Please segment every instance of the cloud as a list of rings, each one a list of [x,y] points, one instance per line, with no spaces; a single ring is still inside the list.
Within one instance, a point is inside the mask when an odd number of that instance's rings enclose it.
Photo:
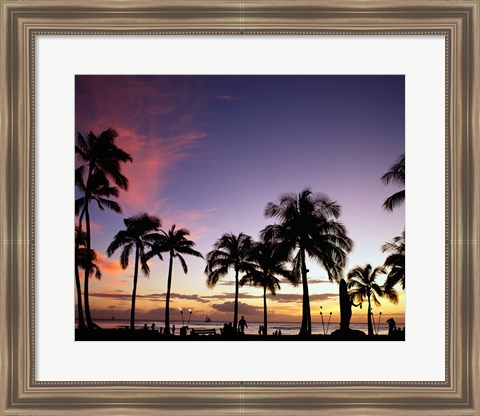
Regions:
[[[116,291],[114,292],[104,292],[90,293],[89,297],[107,298],[119,301],[131,300],[132,294],[121,291]],[[171,293],[171,300],[180,299],[189,300],[202,303],[208,303],[208,300],[202,298],[197,294],[190,294],[192,295],[183,294]],[[152,301],[165,300],[166,298],[166,293],[154,293],[150,294],[137,294],[136,299],[148,300]]]
[[[328,283],[332,284],[332,280],[331,282],[328,278],[309,278],[308,281],[309,284],[319,284]]]
[[[263,311],[263,309],[241,302],[238,302],[238,306],[239,314],[249,314],[251,315],[259,313]],[[213,304],[212,307],[216,311],[228,313],[233,313],[234,309],[234,302],[225,302],[221,304]]]
[[[302,303],[303,299],[303,294],[284,294],[278,293],[275,295],[269,295],[268,298],[274,301],[281,303]],[[338,300],[338,294],[326,293],[321,294],[313,294],[309,296],[311,302],[315,301],[319,301]]]
[[[218,281],[217,286],[234,286],[236,285],[235,281],[231,281],[223,280],[219,282]]]
[[[79,132],[86,133],[91,129],[96,135],[111,126],[118,131],[117,145],[132,156],[134,162],[123,165],[123,172],[130,182],[129,192],[121,192],[120,202],[126,216],[136,214],[143,207],[148,207],[149,212],[158,212],[163,202],[160,195],[165,186],[172,169],[180,162],[193,157],[195,150],[201,148],[207,135],[204,128],[195,124],[196,115],[209,98],[204,92],[204,81],[202,77],[162,76],[76,76],[75,81],[75,120],[76,128]]]
[[[163,229],[167,229],[171,227],[171,225],[176,224],[177,228],[185,228],[189,230],[190,234],[189,238],[193,241],[199,241],[205,236],[207,236],[213,233],[217,234],[219,230],[218,228],[209,227],[202,224],[201,223],[204,218],[209,216],[217,210],[214,208],[195,210],[178,209],[173,203],[167,201],[163,203],[162,211]]]
[[[333,283],[327,278],[316,278],[312,277],[311,279],[309,276],[308,281],[308,285],[314,284]],[[287,278],[282,277],[279,279],[281,284],[291,285],[291,282],[286,279]]]
[[[178,163],[192,157],[192,150],[202,145],[202,141],[206,136],[205,132],[195,131],[190,131],[162,136],[151,136],[141,135],[132,130],[119,128],[119,136],[118,140],[119,146],[132,155],[133,163],[126,164],[123,170],[129,181],[129,190],[125,192],[121,191],[121,200],[127,215],[135,214],[140,207],[148,206],[150,212],[159,212],[165,202],[159,196],[165,185],[171,171]]]
[[[215,300],[228,299],[234,299],[235,296],[234,293],[221,293],[223,294],[205,295],[201,298],[206,299]],[[238,296],[240,297],[246,299],[244,298],[251,299],[257,299],[262,298],[263,300],[263,295],[253,295],[246,293],[242,293]]]
[[[122,268],[118,259],[108,257],[104,254],[100,252],[97,252],[97,260],[96,262],[102,272],[102,273],[116,275],[120,274],[124,275],[128,269],[122,269]],[[123,279],[120,284],[116,284],[119,286],[125,286]]]

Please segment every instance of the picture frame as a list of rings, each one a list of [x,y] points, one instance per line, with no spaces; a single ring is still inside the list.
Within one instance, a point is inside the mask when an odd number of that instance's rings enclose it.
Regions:
[[[0,250],[0,370],[1,378],[0,413],[7,415],[39,414],[169,414],[274,414],[278,415],[303,414],[417,414],[475,415],[480,413],[480,351],[479,334],[480,294],[478,245],[480,229],[476,213],[479,208],[478,180],[480,77],[480,2],[476,0],[415,0],[399,3],[393,0],[377,1],[250,1],[244,0],[236,2],[199,0],[157,1],[83,1],[79,0],[29,1],[0,0],[1,23],[0,124],[1,137],[0,228],[2,244]],[[40,34],[146,34],[150,33],[193,35],[200,34],[238,36],[259,35],[421,35],[440,34],[446,38],[446,89],[447,195],[447,255],[448,287],[446,375],[445,382],[352,382],[347,380],[331,382],[254,381],[130,382],[36,381],[35,376],[35,321],[33,313],[35,293],[35,168],[32,157],[35,150],[35,110],[31,98],[34,92],[35,37]]]

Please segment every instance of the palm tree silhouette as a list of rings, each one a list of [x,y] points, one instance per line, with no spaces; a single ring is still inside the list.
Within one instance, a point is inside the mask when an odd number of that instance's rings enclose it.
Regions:
[[[96,251],[92,249],[88,252],[85,246],[86,242],[86,234],[83,232],[79,234],[79,227],[76,227],[76,240],[75,263],[76,264],[75,271],[75,275],[77,294],[77,305],[79,329],[85,329],[85,325],[82,308],[82,303],[81,288],[79,274],[79,269],[86,270],[87,264],[88,262],[90,272],[89,277],[93,275],[99,280],[101,279],[102,275],[101,270],[98,265],[94,263],[97,259],[97,255]]]
[[[293,270],[296,276],[302,281],[303,295],[302,320],[300,335],[311,335],[311,317],[307,276],[306,255],[322,265],[326,271],[330,280],[337,280],[341,275],[346,262],[347,254],[353,247],[353,242],[348,238],[346,229],[340,222],[336,221],[340,214],[340,206],[325,195],[320,193],[313,193],[307,188],[298,194],[285,194],[280,197],[279,203],[268,203],[265,209],[265,216],[278,219],[281,223],[268,226],[262,231],[263,239],[276,238],[291,251],[298,249],[293,261]]]
[[[90,174],[87,185],[84,183],[84,179],[81,173],[81,167],[76,169],[75,176],[76,186],[83,195],[75,201],[75,214],[79,216],[78,234],[83,236],[86,248],[84,252],[85,254],[89,252],[90,242],[89,236],[90,226],[88,205],[93,201],[96,203],[99,209],[103,211],[107,208],[117,213],[121,213],[121,209],[118,203],[108,198],[112,197],[118,197],[118,188],[112,187],[103,172],[97,170]],[[88,327],[93,327],[93,324],[90,312],[89,303],[89,279],[85,278],[84,285],[85,313]],[[86,257],[83,264],[85,265],[85,276],[90,274],[90,266]],[[84,215],[85,216],[87,225],[87,233],[83,232],[82,227]],[[78,263],[76,263],[76,273],[78,273]],[[78,251],[78,245],[76,242],[75,250]]]
[[[238,314],[239,272],[249,272],[254,266],[252,262],[252,240],[250,236],[240,233],[238,236],[231,233],[225,234],[219,239],[215,243],[213,247],[214,249],[207,254],[206,259],[207,264],[205,270],[207,277],[207,283],[208,287],[213,288],[217,283],[220,277],[227,275],[229,269],[233,268],[235,275],[234,327],[237,330]]]
[[[392,253],[385,259],[384,266],[389,269],[386,281],[384,287],[387,292],[397,284],[400,283],[402,289],[405,289],[405,231],[403,231],[401,235],[394,237],[392,241],[385,243],[382,247],[382,252],[388,252]]]
[[[121,172],[121,162],[125,163],[132,160],[131,156],[115,145],[115,140],[118,136],[118,132],[110,127],[97,136],[91,131],[85,136],[78,132],[76,139],[75,153],[84,164],[80,165],[76,170],[75,174],[76,178],[82,178],[86,176],[84,192],[84,206],[81,217],[85,216],[86,230],[86,250],[87,254],[91,248],[91,236],[89,206],[91,199],[92,185],[92,177],[101,172],[107,178],[112,180],[120,189],[128,190],[128,180]],[[94,327],[89,308],[88,297],[88,277],[90,274],[90,265],[87,258],[85,273],[85,280],[86,290],[84,290],[85,304],[85,313],[88,327],[92,328]],[[81,220],[79,222],[80,231],[82,231]]]
[[[161,220],[157,217],[142,213],[142,214],[124,219],[125,229],[118,232],[107,249],[107,254],[110,258],[118,248],[123,247],[120,257],[120,264],[123,269],[127,269],[129,262],[129,257],[133,249],[135,249],[134,278],[131,307],[130,328],[133,332],[135,321],[135,304],[138,276],[138,267],[140,262],[142,271],[147,277],[150,271],[145,254],[145,248],[152,248],[153,244],[158,241],[160,236],[157,232],[161,225]]]
[[[267,289],[274,296],[277,290],[280,290],[280,281],[275,275],[283,276],[295,285],[300,282],[293,272],[286,269],[285,266],[289,259],[289,251],[285,245],[281,245],[278,241],[272,240],[253,242],[252,257],[255,266],[244,275],[240,281],[240,285],[242,286],[248,283],[255,286],[259,286],[263,288],[264,320],[264,336],[268,335],[267,316]]]
[[[386,185],[393,183],[404,187],[405,183],[405,154],[402,154],[394,164],[390,167],[389,171],[384,174],[381,178],[381,181]],[[402,189],[389,197],[385,200],[383,206],[385,210],[392,211],[396,207],[403,203],[405,199],[405,191],[406,190]]]
[[[86,246],[86,236],[85,232],[80,232],[80,227],[76,225],[75,230],[75,278],[77,297],[77,313],[79,325],[79,329],[85,329],[85,324],[83,312],[82,301],[81,286],[79,272],[79,264],[85,261],[85,254],[80,252],[80,246]]]
[[[352,302],[356,301],[360,303],[364,302],[366,298],[368,305],[368,335],[370,336],[374,335],[372,321],[372,314],[371,301],[373,301],[376,306],[380,306],[380,301],[377,299],[386,295],[391,302],[398,303],[398,298],[395,290],[391,290],[387,293],[383,291],[376,281],[380,276],[386,273],[384,266],[377,266],[374,270],[370,264],[368,264],[363,267],[357,266],[348,273],[348,286],[349,292]]]
[[[94,263],[98,258],[96,250],[91,249],[89,254],[87,257],[86,248],[84,247],[80,247],[76,255],[79,268],[85,270],[86,266],[85,259],[88,257],[90,268],[90,276],[94,275],[99,281],[101,279],[102,275],[100,267]]]
[[[194,249],[195,243],[187,238],[190,234],[188,230],[183,228],[177,229],[174,223],[171,228],[167,232],[160,230],[160,235],[158,239],[152,247],[151,251],[145,254],[145,258],[149,259],[156,255],[161,257],[161,253],[164,252],[169,253],[169,267],[167,285],[165,316],[165,335],[169,335],[170,333],[169,309],[173,266],[173,259],[178,258],[185,274],[188,274],[188,268],[185,260],[182,255],[183,254],[203,258],[202,254]]]

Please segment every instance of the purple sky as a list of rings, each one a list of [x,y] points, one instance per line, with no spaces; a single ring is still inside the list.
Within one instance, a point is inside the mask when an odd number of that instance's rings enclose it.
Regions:
[[[375,266],[383,263],[385,256],[379,249],[384,242],[401,233],[405,223],[403,206],[390,213],[381,209],[384,199],[399,189],[394,186],[384,186],[379,179],[404,151],[404,76],[76,76],[76,131],[85,133],[89,130],[99,133],[111,126],[119,131],[118,145],[132,155],[134,162],[125,166],[124,172],[130,180],[130,190],[120,195],[119,202],[123,209],[123,215],[101,213],[92,209],[93,247],[103,254],[116,232],[123,227],[122,218],[143,211],[162,217],[165,229],[175,222],[190,230],[199,250],[206,255],[216,239],[226,232],[244,232],[257,238],[259,230],[272,221],[263,217],[266,202],[277,200],[282,193],[300,191],[308,186],[315,192],[324,192],[342,206],[342,220],[355,244],[347,269],[368,262]],[[172,290],[184,294],[206,296],[219,292],[226,293],[232,289],[222,285],[213,291],[206,288],[203,260],[189,259],[190,271],[186,278],[177,266]],[[92,292],[131,291],[131,271],[119,271],[110,260],[101,258],[105,277],[102,282],[92,282]],[[165,264],[153,265],[150,281],[139,285],[139,293],[164,293]],[[319,266],[311,265],[311,278],[322,279],[326,276]],[[319,285],[318,293],[337,292],[337,285]],[[219,303],[210,303],[207,308],[217,309]],[[106,303],[98,303],[98,309],[107,308]]]

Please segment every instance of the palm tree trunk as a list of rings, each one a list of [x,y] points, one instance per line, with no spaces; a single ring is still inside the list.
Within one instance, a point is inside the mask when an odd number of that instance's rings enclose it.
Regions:
[[[77,253],[79,249],[79,245],[77,241],[75,243],[75,278],[77,297],[77,314],[79,325],[80,330],[85,330],[85,323],[83,314],[82,299],[81,288],[81,284],[79,274],[79,269],[77,261]],[[84,208],[79,218],[78,232],[78,236],[80,236],[82,232],[82,225],[84,212]]]
[[[90,312],[89,303],[89,278],[91,269],[90,264],[91,241],[90,240],[91,236],[90,232],[90,220],[89,216],[88,205],[86,205],[85,208],[86,232],[86,255],[85,266],[84,289],[84,302],[87,327],[92,330],[94,327]]]
[[[136,295],[138,276],[138,272],[139,252],[138,245],[136,246],[135,257],[134,277],[134,281],[132,295],[131,309],[130,326],[130,330],[134,332],[135,326],[135,307]]]
[[[267,308],[266,291],[266,286],[264,286],[264,333],[263,333],[265,337],[268,333],[267,324]]]
[[[170,328],[169,311],[169,307],[171,288],[172,275],[173,263],[173,254],[174,253],[170,252],[169,266],[169,270],[167,284],[166,304],[165,311],[165,327],[164,334],[166,335],[170,335]]]
[[[307,273],[305,255],[305,251],[301,246],[300,249],[301,262],[302,274],[303,299],[302,318],[302,322],[300,331],[300,335],[311,335],[311,319],[309,299],[309,295],[307,279]]]
[[[368,298],[368,334],[369,336],[373,336],[374,332],[373,333],[372,316],[370,296],[370,293],[367,294]]]
[[[239,274],[238,269],[235,269],[235,292],[234,311],[234,320],[233,327],[236,334],[237,329],[238,315],[238,306],[239,286],[239,281],[238,276]]]
[[[82,303],[81,286],[78,266],[76,263],[75,268],[75,279],[76,283],[77,301],[77,314],[79,329],[84,331],[85,327],[85,323],[83,313]]]

